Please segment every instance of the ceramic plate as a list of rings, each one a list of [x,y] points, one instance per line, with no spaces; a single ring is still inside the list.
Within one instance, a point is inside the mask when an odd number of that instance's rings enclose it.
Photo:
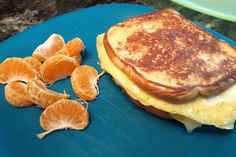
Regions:
[[[37,139],[36,134],[43,131],[39,123],[39,118],[43,110],[34,106],[27,108],[16,108],[8,104],[4,98],[4,85],[0,85],[0,157],[17,157],[21,156],[28,157],[94,157],[120,157],[169,156],[212,156],[216,157],[225,155],[230,156],[234,156],[236,152],[236,131],[226,131],[207,126],[197,129],[191,134],[187,133],[183,125],[178,122],[160,119],[147,113],[133,104],[114,82],[109,75],[105,75],[99,80],[100,94],[94,102],[89,103],[90,122],[88,127],[84,131],[64,130],[55,132],[47,136],[43,140]],[[105,32],[109,27],[130,17],[154,11],[155,9],[146,6],[125,4],[112,4],[97,6],[69,13],[52,19],[35,26],[6,40],[0,44],[0,61],[12,56],[25,57],[31,55],[32,51],[50,35],[53,33],[61,34],[67,41],[77,36],[82,38],[86,46],[86,50],[83,54],[83,64],[94,66],[100,72],[102,71],[97,63],[96,36],[101,33]],[[72,96],[72,99],[76,99],[71,86],[69,78],[54,84],[49,88],[62,93],[64,89]],[[236,43],[214,31],[206,29],[219,38],[235,46]]]

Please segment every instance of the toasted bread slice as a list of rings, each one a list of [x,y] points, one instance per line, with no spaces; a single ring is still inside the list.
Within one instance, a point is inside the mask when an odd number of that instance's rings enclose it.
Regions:
[[[118,67],[138,85],[150,93],[169,100],[180,101],[192,99],[199,94],[206,95],[210,95],[215,94],[225,89],[234,83],[236,78],[236,49],[223,41],[220,40],[185,18],[173,9],[163,9],[145,15],[134,17],[111,27],[106,33],[104,39],[104,46],[108,55],[115,65]]]

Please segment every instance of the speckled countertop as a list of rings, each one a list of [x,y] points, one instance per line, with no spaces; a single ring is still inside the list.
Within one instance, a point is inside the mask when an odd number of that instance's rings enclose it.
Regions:
[[[191,20],[198,22],[223,34],[236,41],[236,23],[230,22],[199,13],[174,3],[169,0],[108,0],[83,0],[85,1],[79,0],[23,0],[25,1],[19,0],[0,0],[0,42],[7,38],[31,26],[58,15],[68,12],[88,7],[95,5],[98,5],[106,3],[136,3],[145,5],[153,7],[160,9],[161,8],[170,7],[174,8]]]

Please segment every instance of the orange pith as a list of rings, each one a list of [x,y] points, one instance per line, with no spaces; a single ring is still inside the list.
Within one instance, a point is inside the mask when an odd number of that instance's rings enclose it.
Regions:
[[[56,55],[47,59],[43,64],[41,67],[40,73],[44,82],[48,83],[52,83],[58,80],[66,78],[66,77],[71,75],[75,68],[79,66],[79,65],[75,60],[75,59],[65,55],[59,54],[61,55]]]
[[[94,100],[98,94],[97,83],[98,77],[98,73],[96,69],[90,66],[89,66],[83,65],[85,66],[80,66],[74,70],[73,74],[72,72],[71,81],[72,87],[76,95],[80,98],[84,100]]]
[[[27,94],[27,85],[25,83],[21,82],[12,82],[8,83],[5,87],[5,99],[12,105],[18,107],[24,107],[33,105],[33,104],[30,100]]]
[[[28,64],[24,59],[20,58],[12,57],[14,58],[9,58],[3,61],[0,66],[0,83],[5,84],[11,82],[18,81],[22,81],[26,82],[29,80],[34,79],[38,79],[39,77],[39,73]]]
[[[56,52],[62,49],[65,45],[64,40],[61,35],[56,34],[52,34],[45,42],[37,47],[34,51],[32,55],[32,56],[36,58],[40,61],[43,62],[48,58],[54,55],[55,55]]]
[[[38,80],[32,80],[27,83],[27,92],[29,97],[31,101],[38,105],[40,107],[45,108],[57,101],[61,99],[66,99],[70,98],[70,96],[66,94],[58,93],[51,90],[47,89],[45,85],[42,81]]]

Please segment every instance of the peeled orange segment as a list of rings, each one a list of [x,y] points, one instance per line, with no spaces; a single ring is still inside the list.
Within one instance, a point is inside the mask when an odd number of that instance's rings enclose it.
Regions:
[[[34,51],[32,55],[32,56],[36,58],[40,61],[43,62],[48,58],[52,56],[58,51],[62,49],[65,45],[64,39],[63,39],[61,35],[56,34],[52,34],[45,42],[37,47]]]
[[[67,50],[68,50],[67,52],[69,56],[75,56],[80,55],[81,51],[83,51],[85,47],[83,41],[79,38],[77,37],[73,39],[66,44]]]
[[[40,71],[40,68],[42,64],[40,61],[33,57],[30,56],[23,59],[29,64],[38,72]]]
[[[66,94],[58,93],[50,90],[46,88],[45,84],[42,81],[38,80],[32,80],[27,83],[27,92],[29,97],[32,102],[43,108],[45,108],[57,101],[61,99],[66,99],[70,98],[70,96]]]
[[[80,55],[81,51],[83,51],[85,47],[83,41],[79,38],[77,37],[73,39],[66,44],[61,50],[56,53],[57,54],[62,54],[67,55],[71,57],[75,58],[78,63],[81,64],[82,60],[81,53]]]
[[[76,101],[71,100],[61,99],[45,109],[40,118],[40,123],[43,129],[47,130],[46,131],[42,133],[37,135],[40,139],[44,137],[48,134],[54,131],[68,128],[70,129],[81,130],[87,127],[87,126],[89,122],[89,114],[86,108],[78,102]]]
[[[3,61],[0,66],[0,83],[5,84],[10,82],[19,81],[28,82],[28,80],[35,79],[39,79],[39,73],[33,68],[25,61],[21,58],[17,58],[13,57],[14,58],[9,58]]]
[[[57,52],[57,54],[63,54],[68,55],[72,57],[72,56],[76,56],[80,55],[81,51],[83,51],[85,47],[83,41],[79,38],[77,37],[73,39],[66,44],[64,48]]]
[[[80,65],[82,61],[82,59],[81,54],[79,54],[75,56],[69,56],[67,52],[68,51],[66,47],[64,47],[64,48],[57,52],[56,55],[66,55],[72,58]]]
[[[72,74],[71,79],[71,81],[72,87],[76,95],[80,98],[84,100],[94,100],[98,94],[98,88],[97,83],[99,76],[97,70],[94,68],[93,67],[84,65],[85,66],[80,66],[76,68]]]
[[[42,78],[44,82],[48,83],[52,83],[58,80],[66,78],[67,76],[71,76],[71,75],[75,68],[79,66],[78,62],[76,61],[75,60],[75,59],[65,55],[59,54],[61,55],[56,55],[47,59],[43,64],[41,67],[40,73]]]
[[[67,53],[68,50],[66,46],[66,44],[62,49],[56,52],[56,56],[57,55],[61,54],[68,55],[68,51]]]
[[[5,87],[5,99],[12,105],[18,107],[25,107],[33,105],[33,102],[30,101],[30,99],[27,94],[27,85],[25,83],[21,82],[12,82],[8,83]]]
[[[80,65],[82,61],[82,58],[80,54],[77,56],[70,57],[72,58]]]

